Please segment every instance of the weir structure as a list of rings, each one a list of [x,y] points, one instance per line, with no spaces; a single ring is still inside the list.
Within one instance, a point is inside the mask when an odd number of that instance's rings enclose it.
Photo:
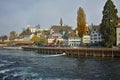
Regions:
[[[93,57],[120,57],[120,48],[70,48],[56,47],[23,47],[23,50],[27,50],[38,51],[39,53],[46,54],[63,54],[64,53],[68,56],[83,57],[83,56],[88,57],[86,56],[90,57],[88,56]]]

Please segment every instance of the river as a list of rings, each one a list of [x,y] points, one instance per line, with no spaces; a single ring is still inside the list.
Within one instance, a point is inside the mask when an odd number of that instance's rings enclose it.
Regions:
[[[47,55],[39,54],[36,52],[31,51],[13,50],[0,50],[0,80],[120,80],[120,59],[109,59],[97,58],[73,58],[62,55]]]

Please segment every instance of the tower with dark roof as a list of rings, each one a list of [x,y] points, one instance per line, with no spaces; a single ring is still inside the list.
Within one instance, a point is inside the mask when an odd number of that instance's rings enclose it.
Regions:
[[[60,18],[60,25],[62,28],[63,23],[62,18]]]

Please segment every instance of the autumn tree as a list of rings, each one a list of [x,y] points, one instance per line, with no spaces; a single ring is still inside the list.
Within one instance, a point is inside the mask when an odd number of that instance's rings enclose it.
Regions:
[[[83,8],[80,7],[77,13],[77,28],[78,34],[81,39],[81,46],[83,46],[83,37],[86,33],[86,16],[84,12]]]
[[[31,41],[35,42],[39,42],[40,40],[40,38],[36,35],[34,35],[31,40]]]
[[[42,45],[47,43],[48,42],[46,38],[41,38],[36,35],[34,35],[31,40],[32,41],[37,45]]]
[[[103,12],[103,18],[102,19],[100,31],[103,37],[104,38],[103,43],[105,47],[112,47],[116,40],[116,28],[115,30],[118,18],[117,14],[117,10],[115,6],[116,5],[114,5],[112,0],[107,0],[107,3],[106,1],[102,14]]]
[[[64,41],[60,41],[60,43],[58,44],[63,45],[64,43]]]
[[[57,39],[57,45],[61,44],[60,43],[59,39],[58,41]]]
[[[40,43],[45,44],[47,44],[48,40],[47,38],[40,38]]]

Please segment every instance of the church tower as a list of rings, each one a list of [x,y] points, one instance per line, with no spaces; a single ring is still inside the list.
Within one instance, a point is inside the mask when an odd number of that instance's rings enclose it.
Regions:
[[[60,25],[62,28],[63,23],[62,18],[60,18]]]

